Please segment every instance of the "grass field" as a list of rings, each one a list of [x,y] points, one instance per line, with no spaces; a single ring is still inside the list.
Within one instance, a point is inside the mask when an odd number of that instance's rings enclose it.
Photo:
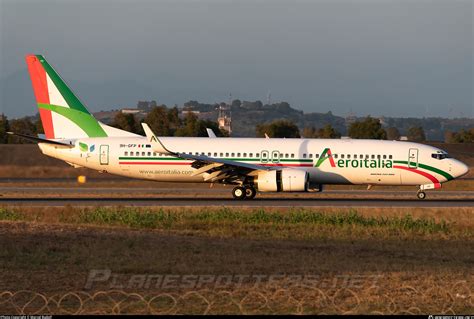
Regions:
[[[5,292],[0,295],[0,312],[16,313],[20,304],[28,304],[24,312],[55,313],[394,313],[472,313],[474,309],[474,222],[471,209],[313,209],[279,209],[265,210],[216,208],[186,209],[76,208],[13,208],[0,208],[0,258],[3,269],[0,281]],[[170,284],[146,284],[146,280],[165,276]],[[111,275],[100,278],[87,287],[93,272]],[[219,277],[231,279],[224,285],[216,285]]]

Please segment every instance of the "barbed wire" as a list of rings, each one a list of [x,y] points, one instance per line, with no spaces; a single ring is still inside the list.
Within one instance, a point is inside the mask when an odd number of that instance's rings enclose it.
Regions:
[[[474,300],[472,284],[466,281],[458,281],[450,289],[437,285],[424,289],[411,286],[403,286],[391,291],[382,291],[376,287],[367,287],[362,289],[332,288],[325,291],[318,288],[298,287],[299,288],[262,289],[213,290],[205,289],[175,293],[162,292],[156,293],[142,293],[114,290],[90,292],[82,291],[48,294],[28,290],[14,291],[4,291],[0,293],[0,313],[6,313],[23,315],[46,314],[220,314],[224,313],[235,314],[270,314],[274,313],[297,314],[410,314],[436,313],[451,314],[474,311]]]

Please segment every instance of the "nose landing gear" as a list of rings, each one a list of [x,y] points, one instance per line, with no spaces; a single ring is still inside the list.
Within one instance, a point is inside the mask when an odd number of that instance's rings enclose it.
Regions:
[[[420,189],[417,193],[417,195],[418,199],[422,200],[426,198],[426,193],[421,190]]]

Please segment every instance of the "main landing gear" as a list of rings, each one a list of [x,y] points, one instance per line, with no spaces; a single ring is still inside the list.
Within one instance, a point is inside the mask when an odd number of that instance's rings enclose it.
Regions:
[[[256,190],[254,187],[250,186],[237,186],[232,190],[232,194],[234,199],[240,199],[238,200],[245,199],[253,199],[256,195]]]
[[[417,195],[418,199],[422,200],[426,198],[426,193],[421,190],[420,189],[417,193]]]

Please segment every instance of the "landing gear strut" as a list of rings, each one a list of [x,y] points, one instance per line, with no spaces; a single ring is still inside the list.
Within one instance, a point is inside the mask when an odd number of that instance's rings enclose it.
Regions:
[[[426,193],[420,190],[417,192],[417,196],[419,200],[420,199],[422,200],[426,198]]]
[[[247,186],[243,187],[241,186],[237,186],[232,190],[232,194],[234,199],[253,199],[256,195],[256,190],[255,188],[251,186]]]

